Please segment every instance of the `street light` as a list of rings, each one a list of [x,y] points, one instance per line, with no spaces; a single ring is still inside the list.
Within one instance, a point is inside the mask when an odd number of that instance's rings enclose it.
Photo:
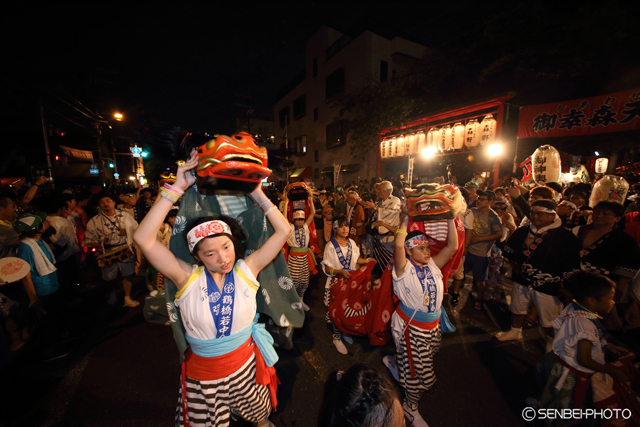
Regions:
[[[124,117],[121,113],[117,112],[113,114],[114,118],[118,121],[122,121]]]
[[[502,152],[503,148],[501,144],[497,143],[493,144],[488,147],[488,152],[489,156],[494,157],[495,157],[499,156]]]
[[[422,153],[425,158],[430,158],[434,156],[437,150],[437,148],[433,146],[432,146],[424,149]]]

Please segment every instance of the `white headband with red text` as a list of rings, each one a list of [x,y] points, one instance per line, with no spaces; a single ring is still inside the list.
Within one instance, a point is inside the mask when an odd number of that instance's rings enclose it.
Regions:
[[[209,236],[217,234],[225,234],[232,235],[229,225],[222,221],[218,220],[212,220],[198,225],[189,231],[187,235],[187,239],[189,250],[192,253],[196,244],[201,240]]]

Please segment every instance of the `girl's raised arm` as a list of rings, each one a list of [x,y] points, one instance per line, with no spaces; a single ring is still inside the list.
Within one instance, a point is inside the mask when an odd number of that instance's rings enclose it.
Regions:
[[[157,239],[157,234],[167,214],[173,205],[173,201],[161,196],[147,214],[134,233],[133,239],[148,260],[157,270],[174,283],[180,289],[188,279],[192,268],[189,264],[177,257]],[[198,162],[197,153],[193,151],[189,160],[177,168],[176,181],[172,186],[175,192],[175,196],[179,196],[195,182],[195,178],[190,171],[196,167]]]

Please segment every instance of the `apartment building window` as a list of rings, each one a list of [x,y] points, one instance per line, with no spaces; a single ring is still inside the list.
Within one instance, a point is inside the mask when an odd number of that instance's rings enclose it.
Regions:
[[[386,82],[388,79],[388,62],[386,61],[382,61],[381,59],[380,64],[380,82]]]
[[[293,103],[293,116],[294,120],[297,120],[305,116],[306,112],[306,97],[303,95],[294,100]]]
[[[287,126],[289,122],[289,107],[287,106],[280,110],[279,115],[279,122],[280,128],[285,128],[286,124]]]
[[[304,135],[294,138],[294,149],[296,153],[296,154],[301,155],[306,154],[307,150],[307,139],[306,135]]]
[[[319,117],[318,108],[316,107],[313,112],[313,117],[314,121],[318,121],[319,119]]]
[[[314,78],[317,77],[318,73],[318,62],[317,57],[313,59],[312,70],[312,74]]]
[[[340,68],[332,73],[326,77],[325,81],[326,89],[326,99],[328,100],[332,97],[341,93],[345,92],[345,72],[344,68]]]
[[[333,123],[326,126],[326,148],[328,149],[346,145],[346,132],[343,127],[340,123]]]

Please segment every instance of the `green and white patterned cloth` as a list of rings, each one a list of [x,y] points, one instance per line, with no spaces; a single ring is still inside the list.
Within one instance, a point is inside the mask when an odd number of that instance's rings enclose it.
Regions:
[[[247,237],[245,257],[260,248],[275,231],[265,217],[261,208],[246,193],[236,192],[237,203],[232,203],[230,191],[224,191],[224,196],[221,204],[218,196],[214,195],[205,196],[199,193],[195,184],[187,190],[182,198],[169,246],[171,251],[178,257],[190,264],[197,264],[189,252],[186,240],[186,227],[196,219],[202,217],[223,214],[236,218],[241,225]],[[261,287],[257,295],[257,307],[262,319],[265,315],[269,317],[266,322],[267,329],[274,337],[275,345],[287,349],[292,348],[291,338],[293,334],[293,328],[302,328],[304,321],[304,313],[302,305],[293,285],[283,254],[280,252],[276,258],[260,272],[257,278]],[[177,288],[171,281],[165,278],[165,286],[167,307],[177,345],[182,359],[188,346],[179,310],[174,304]],[[239,208],[245,206],[247,210],[239,211]],[[229,209],[234,206],[238,209]]]

